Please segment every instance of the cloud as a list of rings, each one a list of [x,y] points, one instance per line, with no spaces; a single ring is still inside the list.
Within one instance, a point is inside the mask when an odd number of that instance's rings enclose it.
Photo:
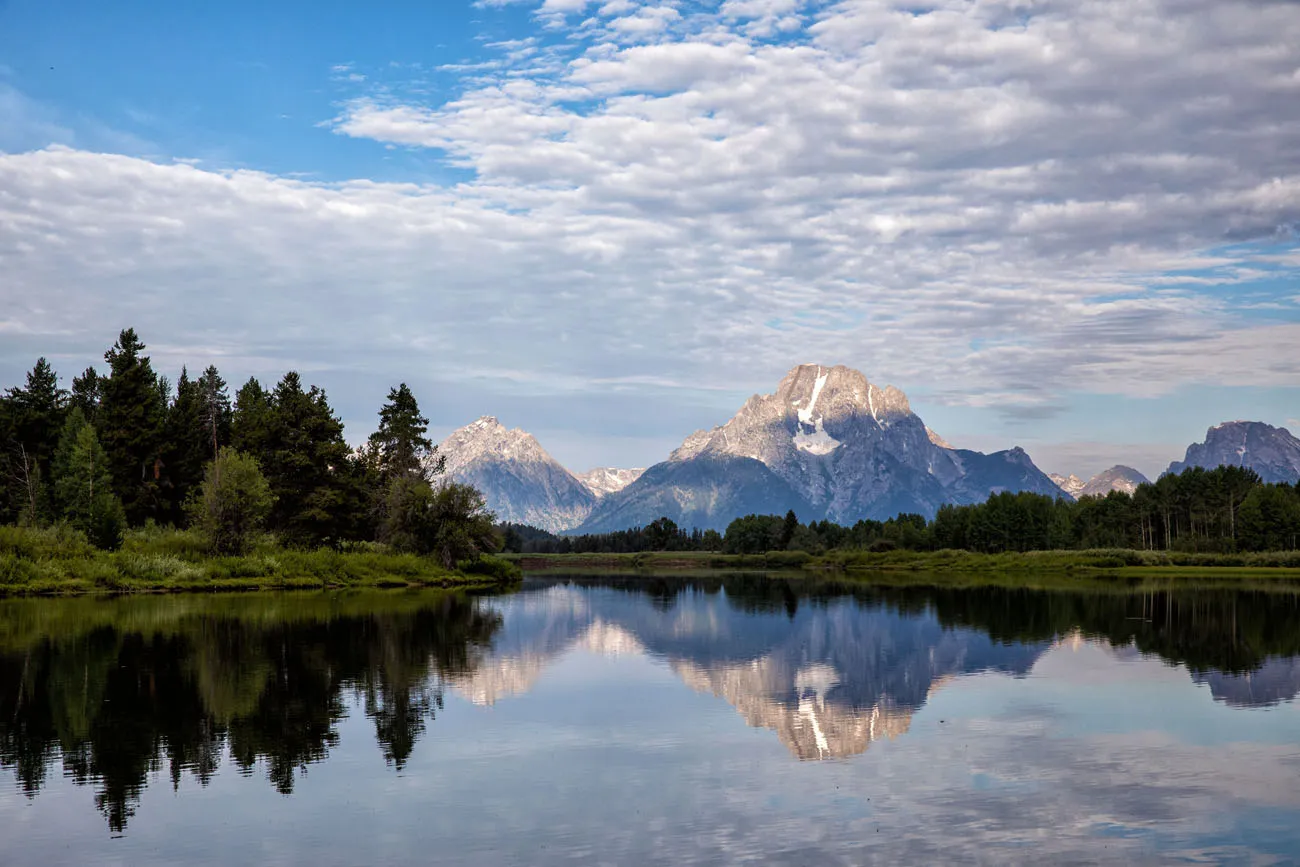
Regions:
[[[85,334],[89,346],[104,343],[106,323],[147,322],[173,342],[311,366],[420,366],[449,381],[526,369],[542,391],[562,380],[598,396],[608,379],[700,382],[729,393],[766,389],[794,362],[811,354],[959,405],[1004,406],[1011,416],[1050,413],[1067,390],[1155,396],[1194,383],[1300,386],[1300,323],[1239,315],[1225,287],[1266,255],[1283,276],[1300,271],[1290,227],[1300,222],[1300,19],[1288,4],[1179,0],[1101,0],[1092,4],[938,0],[930,4],[737,0],[714,4],[532,0],[539,33],[497,44],[491,60],[460,69],[460,88],[443,102],[389,84],[345,101],[330,125],[340,136],[426,151],[467,172],[467,180],[446,187],[364,181],[322,185],[256,172],[220,172],[57,148],[0,156],[0,253],[7,269],[6,316],[30,329]],[[330,71],[339,80],[368,74],[352,63]],[[1206,286],[1195,278],[1207,268],[1226,279]]]

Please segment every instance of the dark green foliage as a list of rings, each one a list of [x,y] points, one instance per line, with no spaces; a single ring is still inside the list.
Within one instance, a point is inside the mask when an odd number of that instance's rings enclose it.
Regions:
[[[113,550],[120,546],[126,522],[123,507],[113,492],[107,457],[98,440],[95,430],[85,418],[78,406],[68,413],[52,463],[52,500],[56,514],[75,528],[85,533],[97,547]]]
[[[378,429],[369,437],[369,445],[379,472],[386,480],[401,476],[413,476],[429,479],[442,472],[446,458],[438,456],[436,448],[427,436],[428,419],[422,416],[416,398],[404,382],[397,387],[390,389],[387,401],[380,409]]]
[[[233,417],[231,404],[226,383],[215,366],[209,365],[197,382],[200,402],[199,418],[206,442],[209,459],[215,459],[219,453],[220,448],[230,443]]]
[[[213,552],[225,555],[246,553],[256,532],[261,529],[274,501],[270,488],[255,459],[228,447],[221,450],[215,460],[208,463],[200,489],[189,505],[192,523],[206,537]]]
[[[447,483],[434,487],[422,479],[408,477],[396,480],[389,486],[384,540],[397,550],[433,556],[449,570],[462,561],[477,559],[480,555],[498,550],[501,541],[494,527],[494,515],[486,510],[482,495],[469,485]]]
[[[109,376],[102,382],[100,403],[96,424],[101,442],[107,454],[115,493],[121,500],[131,523],[140,524],[147,518],[162,519],[167,518],[165,489],[168,485],[163,458],[164,443],[165,401],[149,358],[141,354],[145,348],[132,329],[125,329],[105,356],[109,366]]]
[[[101,399],[103,380],[93,367],[87,367],[83,373],[73,379],[69,403],[70,407],[79,408],[87,420],[94,424],[97,420],[97,414]]]
[[[298,373],[287,373],[269,397],[264,429],[254,432],[266,438],[262,449],[256,452],[275,499],[270,524],[288,543],[309,547],[334,543],[353,536],[345,509],[348,499],[350,450],[343,438],[343,425],[329,406],[325,393],[315,385],[304,391]]]
[[[43,523],[52,517],[48,483],[53,455],[66,410],[67,393],[59,388],[57,375],[45,359],[41,358],[27,375],[24,387],[8,389],[0,401],[0,519],[30,524]]]
[[[170,484],[170,517],[175,524],[180,522],[182,506],[203,481],[205,464],[212,459],[207,432],[203,423],[204,401],[200,383],[189,378],[187,369],[183,367],[176,388],[176,395],[166,416],[165,439],[166,444],[164,460]]]

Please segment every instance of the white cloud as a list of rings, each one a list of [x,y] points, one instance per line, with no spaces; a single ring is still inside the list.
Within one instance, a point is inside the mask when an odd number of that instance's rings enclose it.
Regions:
[[[431,105],[389,89],[347,102],[332,125],[339,134],[396,146],[432,149],[473,175],[451,188],[360,181],[326,186],[252,172],[223,173],[59,149],[0,157],[0,248],[7,275],[7,319],[41,330],[82,330],[99,346],[107,321],[152,319],[166,333],[218,335],[230,352],[285,353],[320,363],[382,341],[410,363],[448,370],[528,370],[568,382],[650,376],[740,390],[764,389],[792,363],[813,353],[956,404],[1047,406],[1071,389],[1154,395],[1196,382],[1300,387],[1300,324],[1237,317],[1229,295],[1168,282],[1168,270],[1217,268],[1248,279],[1246,254],[1218,249],[1227,242],[1269,237],[1300,220],[1300,79],[1300,19],[1287,4],[1113,0],[1091,3],[940,0],[918,13],[900,3],[731,0],[704,13],[694,4],[546,0],[527,4],[547,27],[569,28],[571,39],[498,43],[499,60],[466,69],[460,94]],[[200,303],[213,308],[200,322],[172,313]],[[1281,267],[1295,268],[1294,253],[1271,251]],[[365,74],[346,63],[332,70],[340,78]]]

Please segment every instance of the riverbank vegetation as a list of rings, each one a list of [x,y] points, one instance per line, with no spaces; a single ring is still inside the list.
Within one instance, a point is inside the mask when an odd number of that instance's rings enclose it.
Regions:
[[[39,358],[22,387],[9,388],[0,399],[0,526],[0,593],[394,584],[478,584],[516,579],[517,568],[488,556],[500,546],[493,519],[476,489],[440,479],[444,463],[426,434],[428,422],[405,383],[391,390],[379,413],[379,427],[359,450],[350,447],[324,392],[290,371],[270,390],[253,377],[231,399],[225,382],[213,365],[193,380],[183,367],[175,386],[155,370],[134,330],[126,329],[105,355],[107,373],[88,368],[65,391],[47,360]]]
[[[884,521],[863,520],[847,527],[828,521],[801,522],[796,515],[749,515],[732,521],[725,531],[685,531],[666,518],[619,533],[563,537],[516,525],[503,526],[506,550],[523,555],[633,554],[655,552],[748,556],[801,552],[826,564],[891,567],[901,564],[930,564],[934,568],[997,568],[1054,564],[1107,568],[1300,566],[1300,485],[1266,484],[1250,469],[1223,466],[1213,470],[1193,468],[1138,487],[1133,494],[1121,492],[1076,501],[1030,493],[997,493],[978,505],[942,505],[933,519],[906,513]]]

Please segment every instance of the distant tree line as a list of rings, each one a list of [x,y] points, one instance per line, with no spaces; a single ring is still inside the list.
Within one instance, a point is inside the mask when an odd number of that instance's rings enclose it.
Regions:
[[[0,395],[0,523],[39,526],[63,521],[85,532],[94,544],[111,549],[120,543],[124,529],[149,523],[204,530],[217,553],[239,553],[260,530],[272,532],[280,543],[298,547],[338,546],[351,542],[379,541],[399,550],[435,555],[448,566],[496,548],[498,540],[481,494],[473,488],[436,479],[445,464],[426,435],[428,423],[406,383],[392,389],[379,413],[379,427],[362,448],[352,449],[344,438],[344,427],[321,388],[304,385],[298,372],[288,372],[270,388],[251,377],[233,396],[215,365],[193,378],[185,367],[174,384],[155,370],[134,330],[126,328],[105,355],[106,371],[88,368],[64,390],[51,364],[39,358],[22,385]]]
[[[1264,484],[1253,470],[1229,465],[1213,469],[1196,467],[1140,485],[1132,494],[1118,491],[1074,501],[1026,492],[992,494],[983,504],[944,505],[931,521],[918,514],[901,514],[886,521],[862,520],[848,527],[828,521],[799,522],[797,515],[750,515],[733,520],[724,532],[682,530],[666,517],[645,526],[608,534],[558,536],[521,525],[502,525],[507,550],[523,553],[630,553],[648,551],[710,551],[743,554],[788,550],[818,554],[835,548],[882,551],[959,549],[988,553],[1111,548],[1218,553],[1297,550],[1300,546],[1300,485]]]

